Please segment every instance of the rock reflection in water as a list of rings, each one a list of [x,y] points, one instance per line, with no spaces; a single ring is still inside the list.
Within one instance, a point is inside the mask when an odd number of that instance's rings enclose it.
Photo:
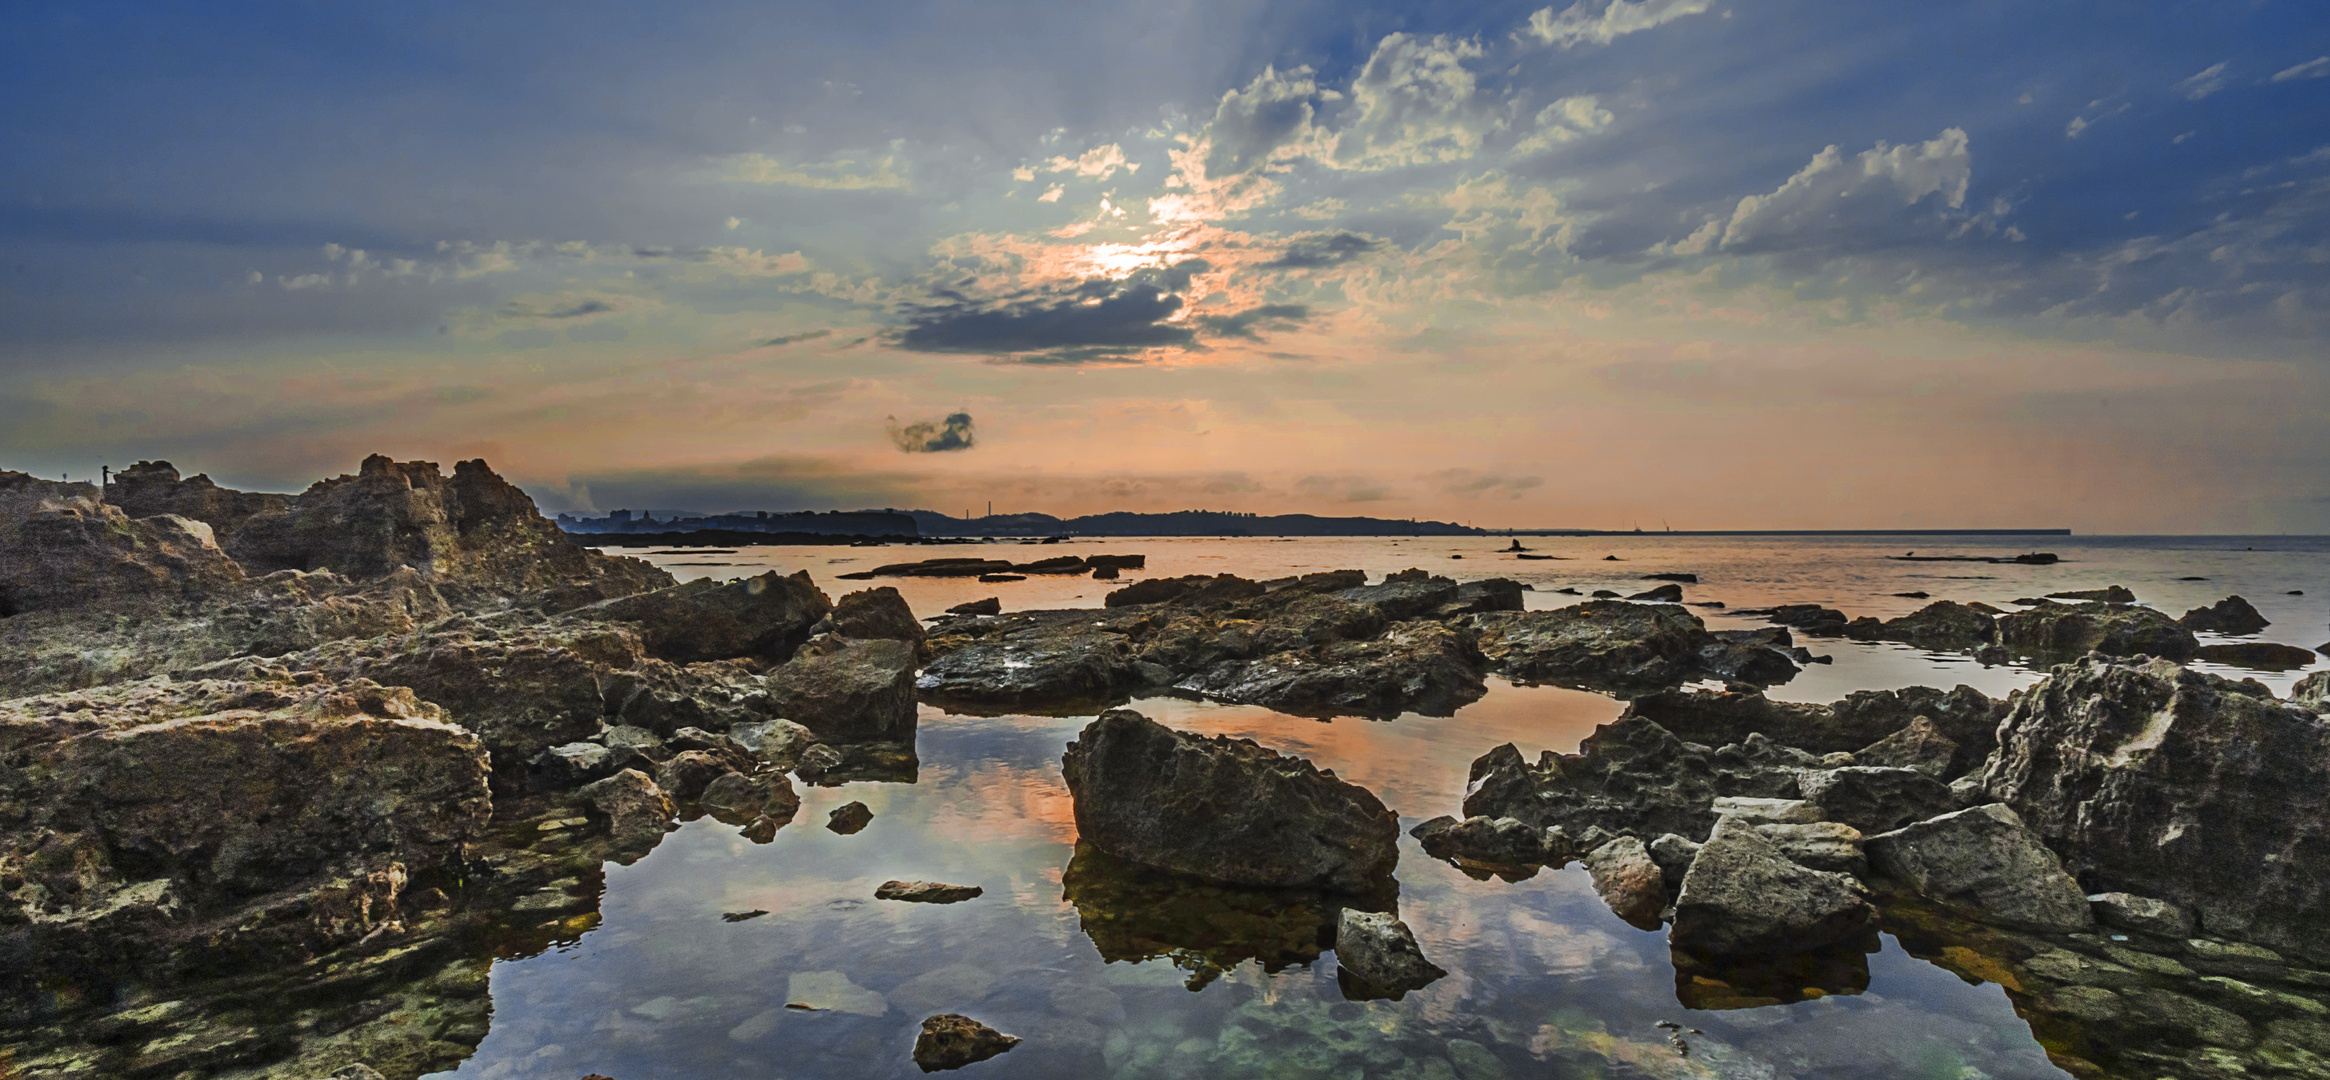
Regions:
[[[1860,938],[1812,951],[1772,955],[1704,957],[1679,948],[1672,950],[1677,1000],[1686,1008],[1715,1011],[1758,1008],[1840,995],[1858,995],[1868,990],[1870,983],[1868,956],[1880,950],[1878,934],[1871,932]]]
[[[1256,959],[1267,974],[1295,965],[1309,965],[1331,946],[1337,908],[1315,894],[1281,890],[1241,889],[1209,884],[1125,862],[1080,842],[1061,879],[1065,899],[1075,907],[1081,928],[1108,963],[1165,958],[1188,974],[1187,988],[1198,991],[1241,962]]]

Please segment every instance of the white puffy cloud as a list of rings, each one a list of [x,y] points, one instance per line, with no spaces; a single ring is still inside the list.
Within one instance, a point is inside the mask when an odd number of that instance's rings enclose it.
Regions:
[[[1348,168],[1375,169],[1463,160],[1477,153],[1485,134],[1504,125],[1494,106],[1477,95],[1477,78],[1463,63],[1484,54],[1478,41],[1441,35],[1424,38],[1396,32],[1382,39],[1354,82],[1351,91],[1353,113],[1333,138],[1332,164]]]
[[[1592,94],[1562,98],[1541,109],[1534,118],[1536,129],[1517,143],[1512,150],[1517,155],[1528,155],[1542,152],[1562,143],[1596,133],[1609,125],[1615,117],[1610,111],[1599,106],[1597,97]]]
[[[1711,0],[1581,0],[1557,14],[1551,6],[1535,12],[1515,37],[1543,45],[1568,48],[1581,43],[1605,45],[1626,34],[1650,29],[1679,18],[1707,11]]]
[[[1139,163],[1129,163],[1120,146],[1112,143],[1091,149],[1076,157],[1054,156],[1047,164],[1048,172],[1071,172],[1081,177],[1105,181],[1120,169],[1128,173],[1138,172]]]
[[[2330,77],[2330,56],[2322,56],[2288,68],[2275,73],[2269,81],[2276,83],[2325,77]]]
[[[1802,169],[1771,194],[1743,197],[1722,232],[1718,247],[1734,251],[1778,250],[1838,244],[1856,246],[1880,238],[1899,227],[1904,210],[1935,196],[1950,210],[1963,208],[1971,173],[1969,141],[1965,131],[1954,127],[1925,142],[1892,146],[1883,142],[1849,159],[1834,144],[1823,149]]]
[[[1217,180],[1256,170],[1270,162],[1282,148],[1307,143],[1314,137],[1315,100],[1334,100],[1341,95],[1319,89],[1311,67],[1298,67],[1282,73],[1269,65],[1244,88],[1226,91],[1205,131],[1204,174]]]
[[[2177,83],[2175,88],[2191,100],[2202,100],[2225,87],[2224,75],[2229,62],[2220,62]]]

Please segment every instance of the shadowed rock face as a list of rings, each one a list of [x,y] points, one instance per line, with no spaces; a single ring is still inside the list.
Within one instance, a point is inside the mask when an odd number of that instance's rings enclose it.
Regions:
[[[1114,710],[1091,722],[1065,752],[1063,768],[1081,838],[1122,859],[1232,885],[1316,889],[1353,895],[1384,889],[1397,859],[1397,819],[1372,793],[1319,770],[1303,759],[1283,756],[1248,740],[1205,738],[1174,731],[1129,710]]]
[[[20,473],[0,472],[0,617],[100,603],[171,601],[198,598],[241,583],[245,573],[218,545],[210,527],[192,519],[168,516],[133,519],[120,509],[97,501],[93,485],[44,482]]]
[[[2209,606],[2191,610],[2177,620],[2180,625],[2194,631],[2209,631],[2231,635],[2255,634],[2271,624],[2244,598],[2236,595],[2228,597]]]
[[[2032,929],[2070,932],[2088,929],[2092,921],[2086,897],[2057,859],[2007,806],[1988,804],[1935,817],[1867,839],[1866,847],[1872,866],[1883,875],[1907,883],[1931,900],[1971,909],[1987,921]]]
[[[637,624],[642,644],[650,656],[679,663],[745,658],[771,664],[787,660],[833,607],[805,570],[786,577],[771,571],[754,577],[722,583],[706,579],[609,600],[574,614],[577,621],[611,621]]]
[[[2190,631],[2160,612],[2148,608],[2098,603],[2046,604],[2002,617],[1997,622],[2000,642],[2008,647],[2046,656],[2077,656],[2093,650],[2111,656],[2148,655],[2177,661],[2192,658],[2199,644]]]
[[[280,494],[245,492],[218,486],[205,474],[181,479],[178,470],[167,461],[141,461],[117,472],[105,490],[105,500],[134,518],[169,514],[207,523],[220,538],[231,538],[243,522],[255,514],[288,509],[293,497]]]
[[[1643,837],[1674,833],[1689,839],[1705,839],[1716,822],[1715,800],[1722,797],[1793,799],[1799,795],[1798,771],[1819,765],[1815,757],[1753,734],[1742,743],[1716,749],[1682,740],[1649,720],[1624,718],[1596,729],[1575,756],[1546,752],[1536,765],[1528,764],[1512,744],[1501,745],[1474,762],[1463,807],[1466,815],[1517,819],[1536,828],[1557,827],[1577,838],[1596,828]]]
[[[2016,699],[2001,726],[2001,747],[1982,779],[1989,795],[2010,806],[2055,849],[2089,892],[2124,891],[2174,902],[2196,910],[2204,933],[2250,940],[2324,959],[2330,952],[2319,930],[2330,923],[2330,826],[2320,809],[2330,802],[2330,723],[2316,713],[2288,705],[2253,683],[2238,683],[2161,661],[2134,663],[2089,659],[2061,668]]]
[[[1894,641],[1926,649],[1969,651],[1997,641],[1999,633],[1996,622],[1988,613],[1949,601],[1938,601],[1907,615],[1883,622],[1868,618],[1855,620],[1845,628],[1847,635],[1858,640]]]

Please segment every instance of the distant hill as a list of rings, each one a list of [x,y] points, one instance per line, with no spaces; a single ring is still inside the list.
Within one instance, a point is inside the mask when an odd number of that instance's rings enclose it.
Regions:
[[[1166,513],[1115,512],[1064,519],[1045,514],[1009,514],[967,519],[924,510],[910,511],[923,536],[1333,536],[1482,535],[1487,531],[1445,522],[1352,517],[1323,517],[1307,514],[1263,515],[1197,510]]]

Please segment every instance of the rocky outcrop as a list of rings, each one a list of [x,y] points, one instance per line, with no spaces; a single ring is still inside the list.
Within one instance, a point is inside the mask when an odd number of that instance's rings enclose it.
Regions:
[[[1926,716],[1917,716],[1908,726],[1852,754],[1856,763],[1871,766],[1913,769],[1941,780],[1954,776],[1954,766],[1960,755],[1961,745],[1948,737]]]
[[[913,1051],[913,1059],[923,1072],[950,1070],[992,1058],[1009,1050],[1023,1041],[1018,1037],[1001,1033],[968,1017],[957,1014],[939,1014],[923,1021]]]
[[[1356,1000],[1379,998],[1402,999],[1408,991],[1420,989],[1448,973],[1425,958],[1409,927],[1393,913],[1364,911],[1345,907],[1339,914],[1335,939],[1335,951],[1345,995]]]
[[[635,625],[646,653],[657,658],[682,663],[742,658],[773,664],[788,659],[832,609],[832,604],[804,570],[787,577],[773,571],[751,578],[720,583],[707,579],[607,601],[575,613],[569,620],[581,623],[617,622]]]
[[[1819,809],[1821,820],[1845,823],[1867,834],[1883,832],[1957,808],[1949,788],[1926,772],[1905,768],[1850,766],[1802,773],[1800,784],[1801,797]]]
[[[1561,865],[1574,855],[1566,833],[1509,818],[1472,817],[1462,820],[1445,815],[1425,821],[1410,831],[1430,857],[1500,869],[1522,869],[1549,864]]]
[[[1137,665],[1133,637],[1141,620],[1099,620],[1092,611],[1026,612],[980,624],[967,620],[949,620],[934,626],[930,643],[937,657],[925,666],[914,686],[937,703],[973,711],[1037,710],[1069,714],[1100,709],[1121,702],[1129,691],[1169,680],[1173,673],[1163,668]]]
[[[2207,631],[2230,635],[2255,634],[2271,624],[2244,598],[2235,594],[2208,606],[2190,610],[2177,620],[2178,624],[2192,631]]]
[[[1288,713],[1330,716],[1347,715],[1390,719],[1406,711],[1444,717],[1485,694],[1479,653],[1469,635],[1436,622],[1397,623],[1377,638],[1285,650],[1252,660],[1226,660],[1176,682],[1175,688],[1230,702],[1263,705]]]
[[[2096,603],[2057,604],[2045,603],[2027,610],[1998,618],[1999,641],[2011,649],[2044,656],[2077,656],[2092,651],[2112,656],[2146,655],[2174,660],[2190,659],[2199,645],[2190,630],[2150,608]]]
[[[831,633],[850,638],[899,640],[914,645],[918,660],[927,660],[930,655],[926,631],[896,588],[883,586],[844,594],[824,621],[811,629],[812,634]]]
[[[1612,690],[1638,690],[1672,685],[1709,674],[1729,678],[1731,673],[1712,669],[1707,659],[1724,655],[1726,650],[1697,617],[1677,607],[1613,601],[1595,601],[1551,611],[1505,612],[1470,616],[1468,622],[1493,670],[1512,679]],[[1772,675],[1771,670],[1741,671],[1736,659],[1725,665],[1741,675]],[[1774,657],[1792,675],[1796,667],[1783,653]]]
[[[2318,658],[2312,650],[2270,642],[2243,642],[2239,643],[2203,645],[2197,649],[2193,659],[2265,671],[2285,671],[2308,667]]]
[[[1995,730],[2005,706],[1968,686],[1946,691],[1925,687],[1856,692],[1828,705],[1775,702],[1758,693],[1696,690],[1666,690],[1638,696],[1629,702],[1625,716],[1650,719],[1689,741],[1718,745],[1741,741],[1751,734],[1761,734],[1775,742],[1816,753],[1857,752],[1901,732],[1922,716],[1957,747],[1942,778],[1959,775],[1978,766],[1995,745]]]
[[[2137,598],[2129,589],[2119,585],[2112,585],[2100,589],[2065,591],[2046,594],[2048,598],[2064,600],[2098,602],[2127,605],[2137,603]]]
[[[1898,642],[1930,650],[1971,651],[1998,641],[1999,629],[1992,616],[1976,609],[1948,601],[1937,601],[1910,614],[1886,621],[1864,618],[1856,620],[1846,626],[1846,635],[1857,640]]]
[[[1743,819],[1725,818],[1693,859],[1677,897],[1670,940],[1677,948],[1716,955],[1806,952],[1865,934],[1875,912],[1863,887],[1849,876],[1810,869],[1786,858],[1777,846]]]
[[[1876,872],[1905,883],[1929,899],[1966,910],[1983,919],[2021,928],[2067,933],[2086,929],[2091,923],[2088,899],[2057,858],[2010,808],[1994,803],[1938,816],[1868,838],[1865,849]]]
[[[1302,888],[1357,894],[1384,889],[1396,862],[1396,818],[1371,792],[1321,771],[1303,759],[1284,756],[1248,740],[1205,738],[1174,731],[1129,710],[1114,710],[1091,722],[1069,746],[1062,763],[1080,839],[1125,860],[1233,885]]]
[[[1702,840],[1716,824],[1716,799],[1729,796],[1793,799],[1799,795],[1799,770],[1818,766],[1818,758],[1753,735],[1743,742],[1716,749],[1682,740],[1648,719],[1623,719],[1596,729],[1572,756],[1545,752],[1538,764],[1529,765],[1511,743],[1496,748],[1473,763],[1463,808],[1468,817],[1513,818],[1535,828],[1559,827],[1570,837],[1584,837],[1593,829],[1653,838],[1667,832]]]
[[[136,519],[93,498],[94,487],[40,481],[20,473],[0,473],[0,619],[24,612],[64,609],[86,605],[183,601],[221,592],[244,579],[243,570],[219,547],[209,526],[192,519],[165,515]]]
[[[829,634],[809,641],[789,662],[771,672],[765,683],[775,712],[803,726],[825,743],[912,742],[916,729],[915,678],[915,649],[911,643],[894,639],[851,639]]]
[[[1182,601],[1196,603],[1232,601],[1259,596],[1267,591],[1260,583],[1224,573],[1216,576],[1196,575],[1173,578],[1150,578],[1108,593],[1103,602],[1105,607],[1112,608]]]
[[[221,487],[204,474],[182,479],[177,469],[166,461],[143,461],[114,473],[104,492],[104,502],[120,507],[132,519],[171,514],[208,524],[217,537],[232,538],[243,522],[256,514],[287,510],[294,499],[289,495],[245,492]]]
[[[2015,810],[2092,892],[2123,891],[2166,900],[2195,910],[2203,932],[2258,942],[2325,959],[2330,951],[2316,930],[2330,920],[2330,824],[2319,811],[2330,797],[2330,721],[2280,701],[2255,683],[2237,683],[2161,661],[2130,663],[2092,657],[2056,670],[2015,700],[2001,726],[2001,746],[1983,778],[1987,793]]]

